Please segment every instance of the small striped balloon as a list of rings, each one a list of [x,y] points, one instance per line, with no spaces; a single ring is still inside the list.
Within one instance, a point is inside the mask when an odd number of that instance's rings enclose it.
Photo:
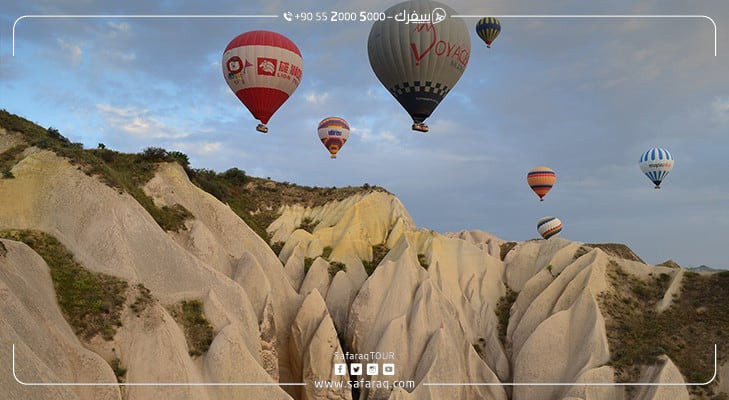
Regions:
[[[337,117],[328,117],[321,121],[318,126],[318,135],[321,141],[330,153],[331,158],[336,158],[336,156],[339,151],[346,142],[349,136],[350,128],[348,124],[344,119]]]
[[[556,173],[551,168],[544,166],[539,166],[532,169],[527,176],[527,182],[532,190],[537,194],[541,201],[543,201],[543,197],[550,191],[556,181]]]
[[[476,29],[477,35],[486,43],[488,48],[490,48],[492,43],[496,38],[499,34],[501,30],[501,26],[500,22],[497,18],[493,17],[486,17],[481,19],[477,22]]]
[[[537,225],[537,229],[540,234],[544,239],[548,239],[554,236],[558,236],[562,229],[562,223],[558,218],[549,216],[540,219]]]
[[[661,148],[652,148],[641,155],[639,163],[641,170],[655,185],[655,189],[660,189],[660,185],[662,181],[672,169],[674,165],[674,160],[671,154],[668,150]]]

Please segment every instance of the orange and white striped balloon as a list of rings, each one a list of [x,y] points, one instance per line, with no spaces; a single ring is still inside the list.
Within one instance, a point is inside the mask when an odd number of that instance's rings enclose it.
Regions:
[[[544,166],[539,166],[532,169],[527,175],[527,182],[531,189],[537,194],[541,201],[543,201],[544,196],[550,191],[556,181],[556,173],[551,168]]]

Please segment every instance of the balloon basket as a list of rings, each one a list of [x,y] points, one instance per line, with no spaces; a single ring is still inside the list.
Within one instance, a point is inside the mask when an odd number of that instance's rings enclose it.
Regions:
[[[257,131],[262,133],[264,134],[268,133],[268,128],[266,125],[262,124],[258,124],[256,128]]]
[[[412,124],[412,130],[420,132],[425,133],[429,131],[429,127],[423,123],[417,123],[417,122]]]

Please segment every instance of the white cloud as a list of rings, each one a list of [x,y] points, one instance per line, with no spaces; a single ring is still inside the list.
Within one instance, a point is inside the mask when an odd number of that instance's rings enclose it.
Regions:
[[[130,30],[130,25],[127,23],[123,22],[119,23],[109,22],[107,24],[111,29],[111,37],[115,36],[119,33],[128,33]]]
[[[222,145],[220,142],[177,142],[173,143],[172,147],[193,155],[200,156],[208,156],[216,154],[220,152]]]
[[[311,103],[312,104],[319,105],[324,104],[324,103],[327,99],[329,97],[329,93],[328,92],[320,93],[312,92],[308,94],[307,94],[305,98],[307,102]]]
[[[189,136],[188,134],[176,132],[174,129],[150,115],[149,110],[132,107],[117,107],[107,104],[96,104],[97,109],[102,113],[102,116],[112,128],[133,136],[148,138],[183,138]]]
[[[77,66],[81,63],[83,54],[81,47],[77,44],[73,44],[66,41],[60,38],[57,38],[57,43],[64,54],[65,58],[69,61],[72,66]]]
[[[720,123],[729,123],[729,96],[722,97],[716,97],[712,103],[712,114],[715,120]]]

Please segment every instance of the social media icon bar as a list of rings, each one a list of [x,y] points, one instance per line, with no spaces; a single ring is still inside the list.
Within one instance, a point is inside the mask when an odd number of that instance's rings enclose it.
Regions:
[[[382,366],[382,374],[387,376],[391,376],[395,375],[395,365],[392,363],[384,363]]]
[[[355,376],[363,375],[362,374],[362,364],[360,363],[354,363],[350,364],[350,375]]]
[[[343,363],[338,363],[334,365],[334,374],[337,376],[345,376],[346,374],[347,369],[347,365]]]
[[[368,363],[366,366],[367,369],[366,370],[367,375],[374,376],[378,375],[379,373],[379,365],[375,363]]]

